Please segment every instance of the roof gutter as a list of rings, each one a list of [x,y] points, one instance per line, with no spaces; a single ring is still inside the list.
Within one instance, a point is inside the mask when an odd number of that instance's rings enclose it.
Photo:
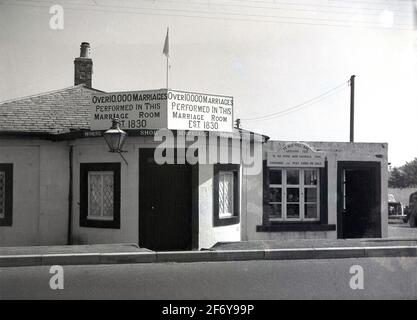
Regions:
[[[60,133],[38,132],[11,131],[0,131],[0,137],[26,137],[42,139],[54,141],[54,142],[61,141],[71,140],[83,138],[102,137],[104,130],[100,131],[93,131],[86,129],[81,129],[77,130],[73,130],[69,132]],[[130,137],[139,136],[151,136],[158,130],[152,129],[146,129],[147,134],[143,134],[140,130],[126,130],[126,131]],[[253,142],[255,133],[254,132],[238,129],[240,134],[245,132],[249,133],[251,137],[251,141]],[[268,136],[260,134],[262,138],[262,143],[266,143],[270,139]],[[177,135],[177,130],[173,130],[174,137]]]
[[[5,137],[17,138],[20,137],[42,139],[54,141],[61,141],[70,140],[87,137],[98,136],[102,135],[97,133],[86,130],[76,130],[78,131],[73,131],[62,133],[55,134],[46,132],[34,132],[12,131],[0,131],[0,138]]]

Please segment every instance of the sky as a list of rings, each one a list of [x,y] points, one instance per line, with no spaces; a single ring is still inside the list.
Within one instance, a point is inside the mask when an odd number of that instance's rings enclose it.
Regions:
[[[73,85],[73,59],[79,55],[80,42],[89,42],[94,66],[93,87],[107,92],[165,88],[166,60],[162,52],[167,27],[170,28],[170,57],[169,88],[181,90],[234,96],[234,118],[241,118],[243,128],[267,135],[274,140],[303,141],[349,141],[350,76],[355,74],[355,142],[387,142],[389,146],[389,161],[394,166],[399,166],[417,157],[417,31],[415,20],[416,3],[412,0],[141,0],[134,1],[90,0],[83,1],[14,0],[0,0],[0,101],[51,91]],[[63,7],[64,24],[62,31],[50,28],[50,7],[57,4]]]

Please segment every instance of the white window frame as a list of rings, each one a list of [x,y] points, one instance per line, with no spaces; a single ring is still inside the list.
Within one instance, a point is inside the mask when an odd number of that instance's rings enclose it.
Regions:
[[[269,217],[269,222],[281,222],[285,221],[296,222],[302,221],[309,222],[313,222],[320,221],[320,173],[319,169],[315,168],[290,168],[270,167],[268,171],[281,171],[281,184],[269,184],[269,191],[274,188],[281,188],[281,202],[269,201],[268,202],[269,205],[277,204],[281,204],[281,218],[273,218]],[[299,218],[287,218],[287,188],[299,188],[299,201],[293,203],[299,205]],[[305,171],[317,171],[317,185],[305,185]],[[287,171],[297,170],[299,173],[299,183],[295,185],[291,184],[287,184]],[[316,218],[305,218],[305,204],[316,204],[317,216]],[[316,195],[316,202],[305,202],[305,189],[309,188],[313,188],[317,190]]]
[[[114,220],[114,208],[112,208],[112,215],[110,216],[104,216],[104,212],[103,211],[104,207],[103,200],[104,202],[103,191],[103,186],[104,188],[103,180],[103,176],[107,174],[111,174],[113,177],[113,192],[114,190],[114,172],[112,171],[88,171],[88,186],[87,184],[88,190],[88,212],[87,219],[91,220],[110,221]],[[102,195],[101,200],[101,215],[99,216],[90,214],[91,207],[90,195],[91,191],[90,184],[90,176],[93,175],[100,175],[102,180],[101,188],[102,186],[101,195]],[[113,199],[113,206],[114,204],[114,197]]]
[[[220,170],[218,174],[219,178],[218,177],[219,181],[218,180],[219,185],[218,190],[219,188],[219,219],[226,219],[230,218],[234,216],[234,172],[232,171],[226,171]],[[231,211],[226,213],[220,211],[220,192],[222,192],[220,189],[220,185],[222,177],[223,176],[230,176],[231,178],[231,189],[230,187],[228,191],[232,194],[230,194],[231,206]],[[225,207],[223,204],[223,208]],[[225,199],[224,196],[223,199]]]

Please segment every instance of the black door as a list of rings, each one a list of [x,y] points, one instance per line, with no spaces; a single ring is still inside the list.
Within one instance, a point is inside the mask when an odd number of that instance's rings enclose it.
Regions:
[[[192,190],[191,185],[191,166],[184,164],[169,164],[159,165],[155,163],[153,155],[155,149],[140,149],[139,174],[139,246],[145,248],[156,250],[187,250],[191,249],[191,229],[192,201],[191,194]]]
[[[381,189],[380,182],[380,164],[377,162],[338,162],[338,238],[368,238],[381,237],[381,210],[380,193]]]

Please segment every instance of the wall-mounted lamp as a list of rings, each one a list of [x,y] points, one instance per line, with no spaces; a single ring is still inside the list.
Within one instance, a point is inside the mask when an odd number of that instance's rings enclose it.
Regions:
[[[103,133],[103,136],[109,148],[109,152],[118,153],[127,165],[128,165],[127,160],[123,157],[122,153],[128,151],[123,151],[122,148],[127,136],[127,134],[125,131],[121,130],[119,126],[119,122],[115,119],[113,119],[111,128]]]

